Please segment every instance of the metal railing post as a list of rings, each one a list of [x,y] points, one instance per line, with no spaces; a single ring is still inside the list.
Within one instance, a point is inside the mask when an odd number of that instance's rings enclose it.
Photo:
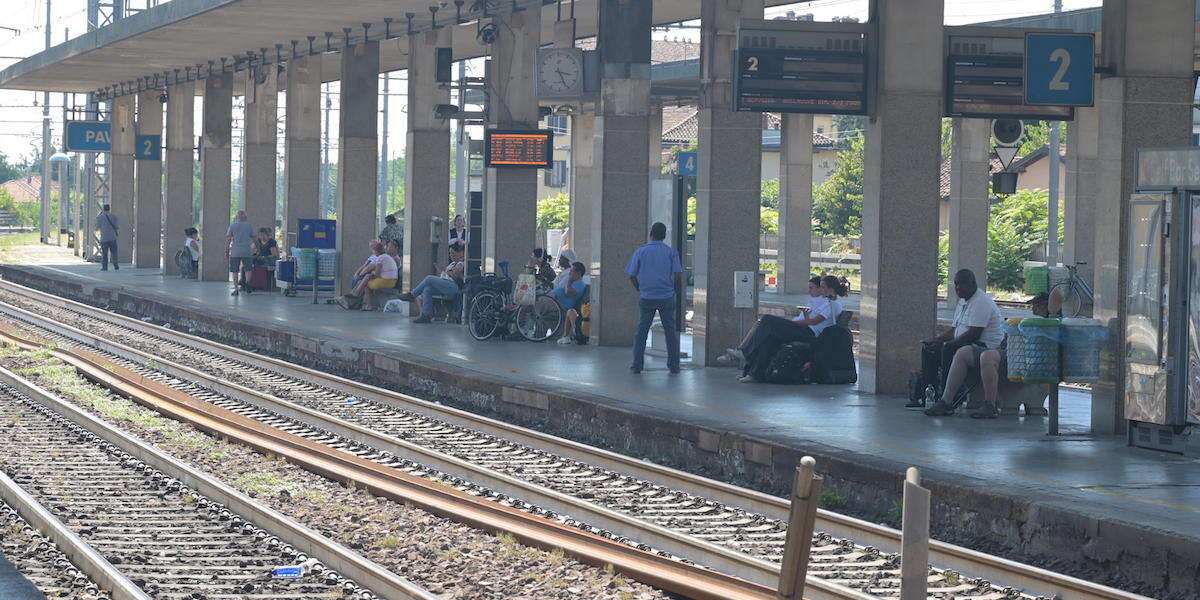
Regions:
[[[901,600],[925,600],[927,596],[929,543],[930,493],[928,489],[921,487],[919,471],[914,466],[907,469],[903,495],[901,555]]]
[[[778,592],[779,598],[787,600],[797,600],[803,597],[815,522],[823,479],[814,473],[815,461],[811,456],[804,456],[796,470],[791,500],[790,513]]]

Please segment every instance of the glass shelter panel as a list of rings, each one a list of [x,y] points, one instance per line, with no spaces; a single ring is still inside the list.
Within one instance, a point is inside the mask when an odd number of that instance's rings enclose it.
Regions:
[[[1186,421],[1193,423],[1200,423],[1200,193],[1191,193],[1187,200],[1190,205],[1190,235],[1188,250],[1190,255],[1188,277],[1187,305],[1189,309],[1187,315],[1187,352],[1186,379],[1183,383],[1185,399]]]
[[[1166,378],[1162,366],[1166,335],[1164,301],[1166,280],[1163,276],[1165,253],[1163,231],[1168,219],[1168,198],[1161,194],[1134,194],[1131,199],[1127,270],[1128,282],[1126,334],[1127,382],[1125,393],[1126,418],[1133,420],[1154,423],[1164,423],[1166,419]]]

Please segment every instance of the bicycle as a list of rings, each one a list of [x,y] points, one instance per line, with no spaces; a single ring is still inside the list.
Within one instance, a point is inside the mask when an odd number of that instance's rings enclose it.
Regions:
[[[1084,306],[1092,306],[1094,299],[1094,292],[1087,282],[1078,276],[1078,265],[1084,265],[1088,263],[1080,261],[1073,265],[1066,265],[1069,274],[1068,279],[1051,287],[1050,292],[1051,296],[1057,290],[1062,298],[1060,313],[1062,317],[1077,317],[1084,313]]]
[[[526,340],[534,342],[542,342],[554,336],[561,329],[564,319],[564,315],[560,305],[553,297],[542,293],[537,293],[533,304],[516,306],[512,303],[511,285],[486,287],[475,294],[471,301],[468,313],[468,331],[475,340],[484,341],[502,332],[511,331],[514,324],[517,332]]]

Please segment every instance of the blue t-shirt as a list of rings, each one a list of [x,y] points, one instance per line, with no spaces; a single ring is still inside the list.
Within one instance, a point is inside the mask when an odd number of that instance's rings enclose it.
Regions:
[[[577,293],[573,296],[567,296],[565,286],[553,289],[549,294],[557,301],[564,311],[576,308],[579,304],[588,283],[581,279],[569,284]]]
[[[661,241],[651,240],[635,251],[625,271],[628,275],[637,276],[641,299],[650,300],[661,300],[673,298],[675,293],[674,274],[683,272],[678,252]]]

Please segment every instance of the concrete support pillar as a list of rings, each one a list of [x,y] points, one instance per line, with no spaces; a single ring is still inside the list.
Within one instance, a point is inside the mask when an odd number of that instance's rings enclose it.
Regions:
[[[203,98],[201,166],[201,184],[202,188],[200,226],[202,253],[200,264],[200,279],[206,281],[228,281],[228,261],[225,254],[227,247],[226,236],[230,222],[231,179],[232,97],[232,73],[223,73],[205,78],[205,90]]]
[[[165,242],[163,250],[163,267],[165,275],[179,275],[179,269],[173,259],[174,253],[182,243],[183,229],[196,225],[193,210],[195,141],[194,130],[195,82],[189,81],[173,85],[168,89],[169,97],[166,114],[166,191],[163,220]]]
[[[322,81],[320,56],[302,56],[291,60],[287,63],[285,155],[285,195],[284,208],[285,246],[290,247],[297,243],[298,219],[320,218],[321,122],[320,94]]]
[[[594,153],[596,148],[594,138],[596,119],[594,107],[585,104],[579,115],[571,116],[571,209],[570,214],[571,244],[579,259],[591,269],[595,267],[594,260],[598,258],[593,251],[594,246],[592,242],[593,225],[599,200],[596,194]]]
[[[917,365],[919,341],[933,335],[936,322],[936,274],[938,219],[940,146],[940,121],[943,109],[943,0],[879,0],[877,19],[880,25],[880,73],[874,118],[867,127],[862,229],[862,286],[859,388],[872,393],[896,394],[904,392],[909,374]]]
[[[1099,129],[1099,113],[1097,108],[1076,108],[1075,120],[1067,125],[1067,144],[1063,260],[1065,264],[1087,263],[1078,266],[1078,275],[1090,285],[1093,281],[1093,260],[1095,251],[1096,197],[1098,192],[1097,167]]]
[[[955,118],[952,122],[952,146],[951,155],[949,223],[950,243],[948,276],[944,286],[950,306],[957,302],[952,290],[953,274],[964,268],[974,271],[980,288],[987,289],[987,230],[989,214],[989,202],[990,124],[988,120]]]
[[[243,205],[254,228],[268,227],[274,231],[276,219],[277,133],[278,116],[277,109],[279,87],[277,65],[250,67],[245,72],[245,125],[242,162],[243,174]]]
[[[757,316],[757,308],[734,310],[732,306],[734,271],[758,271],[759,245],[759,214],[761,175],[761,114],[754,112],[732,112],[731,55],[736,45],[735,29],[739,18],[763,18],[763,0],[701,0],[701,80],[707,82],[699,95],[699,167],[697,183],[697,230],[694,249],[693,342],[693,361],[711,367],[726,348],[735,347]]]
[[[159,268],[162,263],[162,231],[163,227],[162,192],[162,160],[143,160],[136,161],[135,213],[125,218],[133,224],[134,232],[133,265],[140,268]],[[160,99],[161,90],[147,90],[137,94],[137,117],[136,130],[138,135],[157,135],[161,141],[163,127],[163,104]]]
[[[781,154],[778,238],[777,289],[786,294],[800,294],[806,292],[811,270],[813,143],[813,116],[804,114],[784,114],[781,135]]]
[[[449,205],[448,186],[449,181],[450,121],[435,117],[434,105],[450,103],[449,90],[438,86],[435,80],[437,47],[451,47],[451,28],[444,27],[437,30],[408,36],[407,112],[406,145],[406,203],[404,211],[403,289],[410,290],[427,275],[437,274],[437,263],[443,262],[447,252],[444,245],[434,250],[431,245],[430,222],[433,217],[447,218]]]
[[[647,240],[647,218],[650,180],[649,157],[652,119],[650,107],[650,30],[652,23],[652,3],[630,3],[619,0],[599,0],[599,49],[602,67],[601,96],[594,131],[595,148],[594,161],[599,210],[592,224],[592,315],[593,329],[600,345],[629,345],[638,320],[637,297],[630,290],[624,270],[632,251]],[[661,111],[656,122],[661,132]]]
[[[344,293],[350,277],[366,256],[369,241],[376,238],[376,204],[378,176],[379,42],[363,42],[347,48],[341,54],[341,87],[339,111],[338,186],[337,219],[337,244],[339,252],[338,293]],[[442,154],[442,160],[448,160],[448,150]],[[448,179],[443,179],[443,191],[448,185]]]
[[[129,264],[132,260],[135,219],[134,186],[135,96],[125,95],[111,100],[111,150],[109,164],[109,201],[112,211],[121,221],[118,230],[118,263]]]
[[[493,18],[499,32],[493,49],[488,76],[492,85],[491,110],[492,125],[499,128],[520,129],[536,129],[539,121],[538,103],[535,94],[536,52],[540,42],[541,14],[540,10],[523,10]],[[523,264],[530,251],[536,244],[535,226],[538,171],[532,169],[503,168],[488,169],[484,213],[483,249],[484,271],[498,271],[497,261],[508,260],[516,266]]]
[[[1146,147],[1190,146],[1193,83],[1194,7],[1192,0],[1106,0],[1103,7],[1103,63],[1116,71],[1114,75],[1100,79],[1098,89],[1099,124],[1095,238],[1105,242],[1095,245],[1095,297],[1094,316],[1110,326],[1109,344],[1103,355],[1100,381],[1092,386],[1092,426],[1094,433],[1120,433],[1125,429],[1123,366],[1125,315],[1127,230],[1128,200],[1136,185],[1136,149]]]

